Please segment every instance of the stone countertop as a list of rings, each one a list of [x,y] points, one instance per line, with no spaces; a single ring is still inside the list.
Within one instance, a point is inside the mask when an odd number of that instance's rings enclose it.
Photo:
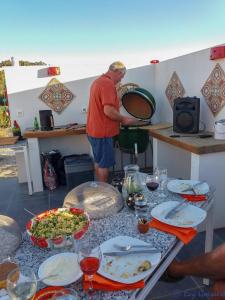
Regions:
[[[147,234],[139,234],[136,227],[136,222],[134,212],[125,207],[120,212],[115,215],[98,220],[92,220],[90,231],[91,231],[90,239],[94,247],[109,239],[121,235],[125,235],[137,238],[149,243],[161,251],[163,257],[168,249],[176,242],[175,236],[161,232],[155,229],[150,229]],[[59,251],[47,249],[42,249],[32,245],[26,234],[24,234],[24,238],[22,243],[15,255],[15,259],[21,266],[25,265],[33,269],[37,275],[37,272],[40,264],[49,257],[59,252]],[[108,292],[96,291],[94,299],[98,300],[107,300],[111,299],[118,300],[128,300],[134,291],[126,291]],[[71,286],[77,290],[81,299],[82,300],[86,300],[87,296],[82,289],[81,280],[71,285]],[[182,200],[177,194],[168,193],[168,197],[167,200]],[[148,201],[151,201],[151,195],[146,188],[143,192],[148,199]],[[45,287],[45,284],[38,282],[38,289]],[[201,206],[202,203],[199,202],[194,205]],[[206,205],[206,203],[202,205]]]

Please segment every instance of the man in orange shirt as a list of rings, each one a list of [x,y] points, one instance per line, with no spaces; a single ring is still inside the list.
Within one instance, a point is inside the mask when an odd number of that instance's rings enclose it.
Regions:
[[[113,147],[113,137],[119,134],[120,123],[127,125],[135,124],[138,121],[134,118],[121,115],[119,111],[120,103],[116,89],[116,84],[119,83],[126,73],[126,68],[122,62],[116,61],[110,65],[108,71],[93,82],[90,91],[90,95],[87,120],[87,133],[90,144],[91,144],[95,163],[95,172],[98,181],[107,182],[109,173],[109,168],[113,166],[115,162]]]

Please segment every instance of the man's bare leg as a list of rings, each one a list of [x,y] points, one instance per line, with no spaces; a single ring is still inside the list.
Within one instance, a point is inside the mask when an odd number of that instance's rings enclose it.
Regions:
[[[208,253],[193,258],[186,261],[179,262],[177,261],[172,262],[168,269],[168,273],[173,277],[188,276],[206,277],[215,280],[225,279],[225,243]]]
[[[109,173],[109,169],[107,168],[100,168],[96,162],[95,164],[95,172],[97,180],[101,182],[108,182]]]

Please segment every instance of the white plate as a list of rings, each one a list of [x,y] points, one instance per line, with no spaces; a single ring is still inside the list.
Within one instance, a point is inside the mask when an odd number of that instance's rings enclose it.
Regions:
[[[39,268],[38,273],[39,278],[42,278],[49,275],[54,274],[59,274],[59,276],[50,278],[43,280],[43,281],[46,285],[53,286],[62,286],[70,284],[78,280],[82,275],[83,274],[81,270],[77,261],[77,254],[75,253],[61,253],[50,257],[47,259],[41,264]]]
[[[152,217],[164,223],[175,226],[185,228],[191,227],[195,227],[202,222],[206,217],[206,212],[202,209],[190,204],[188,204],[172,218],[171,219],[167,218],[167,219],[164,218],[167,213],[180,202],[177,201],[168,201],[158,205],[154,208],[152,209],[151,213]]]
[[[192,195],[194,194],[191,188],[193,185],[198,183],[201,181],[193,180],[170,180],[167,185],[167,189],[172,192],[182,194],[188,194]],[[197,193],[197,194],[202,195],[203,195],[209,192],[209,185],[205,182],[200,185],[196,187]],[[184,190],[190,187],[190,191],[182,192]]]
[[[155,268],[160,261],[161,257],[161,252],[153,254],[141,254],[122,256],[104,256],[103,254],[101,265],[98,273],[105,277],[118,282],[127,283],[133,283],[143,279],[147,276],[152,273]],[[119,251],[114,245],[116,244],[123,245],[131,244],[140,245],[151,245],[142,241],[138,239],[127,236],[118,236],[105,242],[100,245],[101,251],[104,252]],[[146,271],[137,273],[138,267],[145,261],[149,261],[152,265],[150,269]]]

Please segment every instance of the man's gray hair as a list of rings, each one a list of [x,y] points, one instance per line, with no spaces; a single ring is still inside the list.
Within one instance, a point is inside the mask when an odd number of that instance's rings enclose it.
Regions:
[[[116,61],[114,62],[109,66],[109,70],[114,72],[116,71],[120,71],[124,73],[126,72],[126,68],[124,64],[120,61]]]

